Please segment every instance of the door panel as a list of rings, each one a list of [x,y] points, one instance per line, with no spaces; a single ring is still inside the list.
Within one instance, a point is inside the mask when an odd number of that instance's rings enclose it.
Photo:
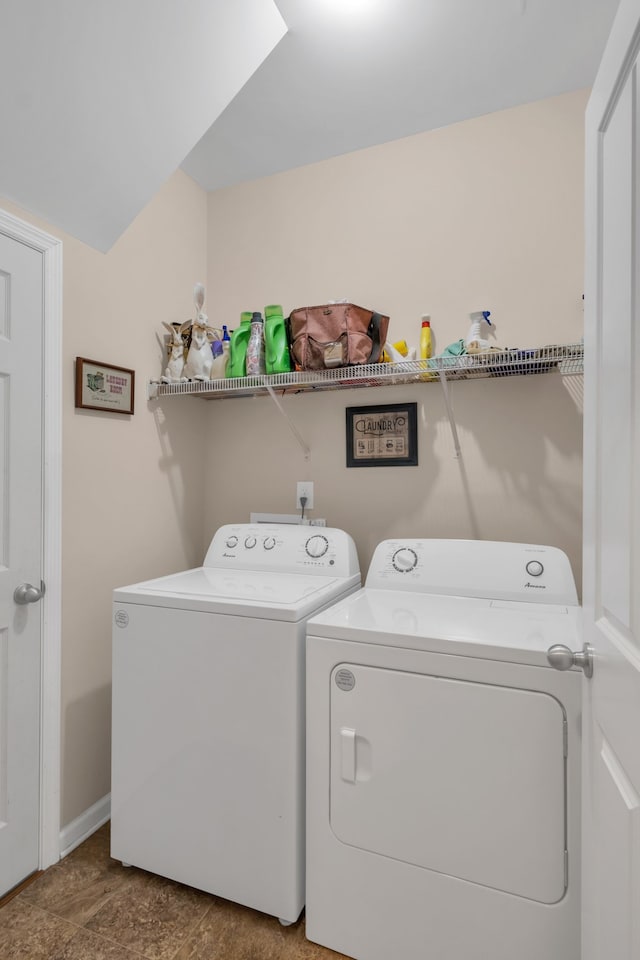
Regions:
[[[595,801],[597,818],[602,825],[598,838],[598,857],[601,880],[607,884],[607,894],[601,903],[602,919],[599,943],[600,956],[632,958],[639,956],[633,945],[637,942],[637,908],[640,901],[640,877],[634,865],[640,863],[640,798],[607,743],[602,741],[598,758],[598,767],[594,778],[597,790]],[[606,932],[613,931],[613,940]]]
[[[633,220],[632,138],[633,74],[627,82],[609,122],[606,136],[602,142],[602,193],[603,201],[602,246],[603,252],[602,319],[600,334],[601,375],[606,378],[605,390],[600,384],[599,475],[596,509],[599,515],[599,531],[597,557],[600,614],[628,635],[630,623],[630,589],[629,564],[632,532],[629,525],[632,484],[631,455],[632,398],[631,391],[632,310],[631,305],[631,244],[617,242],[625,234],[630,242]]]
[[[16,587],[25,581],[40,586],[42,547],[42,422],[41,396],[42,368],[43,267],[42,254],[23,243],[0,235],[0,504],[0,895],[13,887],[38,867],[39,841],[40,690],[42,604],[16,605],[13,594]]]
[[[640,407],[638,286],[640,279],[640,179],[639,158],[638,55],[640,32],[640,0],[622,0],[591,96],[586,117],[586,215],[584,505],[584,582],[583,593],[585,640],[594,648],[594,678],[584,681],[583,898],[583,960],[635,960],[640,954],[640,925],[637,907],[640,897],[640,753],[636,739],[640,724],[640,603],[638,587],[640,572]]]
[[[556,698],[540,692],[344,663],[334,670],[331,682],[331,755],[330,824],[337,839],[352,846],[543,903],[557,903],[566,890],[566,827],[565,712]]]

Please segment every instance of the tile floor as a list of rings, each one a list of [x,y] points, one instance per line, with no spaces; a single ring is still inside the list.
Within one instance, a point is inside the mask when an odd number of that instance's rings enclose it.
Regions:
[[[109,857],[109,827],[108,823],[59,863],[50,868],[0,909],[0,960],[172,960],[341,960],[341,955],[305,940],[304,919],[286,929],[274,918],[134,868],[126,868]]]

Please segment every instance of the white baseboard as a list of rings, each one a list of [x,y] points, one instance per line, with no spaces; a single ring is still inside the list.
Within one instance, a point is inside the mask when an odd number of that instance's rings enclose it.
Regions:
[[[106,822],[110,819],[110,794],[107,794],[67,825],[60,832],[60,857],[63,858],[67,855]]]

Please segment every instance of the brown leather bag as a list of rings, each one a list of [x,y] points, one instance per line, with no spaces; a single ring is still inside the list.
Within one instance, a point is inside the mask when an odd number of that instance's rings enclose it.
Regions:
[[[336,303],[300,308],[292,311],[288,321],[292,359],[300,370],[319,370],[379,362],[387,336],[389,317],[350,303]]]

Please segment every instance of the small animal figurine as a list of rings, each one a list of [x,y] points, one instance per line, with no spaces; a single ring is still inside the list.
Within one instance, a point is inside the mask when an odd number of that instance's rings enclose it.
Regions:
[[[168,345],[168,358],[167,365],[161,378],[161,383],[168,383],[186,381],[184,374],[185,359],[184,355],[185,349],[185,345],[179,324],[170,324],[163,321],[163,325],[169,333],[170,337]]]
[[[213,358],[210,342],[215,338],[215,332],[208,324],[208,318],[202,311],[204,301],[205,289],[203,285],[198,283],[194,288],[194,300],[197,311],[196,319],[187,321],[181,326],[181,332],[191,331],[191,341],[184,370],[184,376],[190,380],[209,380]]]

